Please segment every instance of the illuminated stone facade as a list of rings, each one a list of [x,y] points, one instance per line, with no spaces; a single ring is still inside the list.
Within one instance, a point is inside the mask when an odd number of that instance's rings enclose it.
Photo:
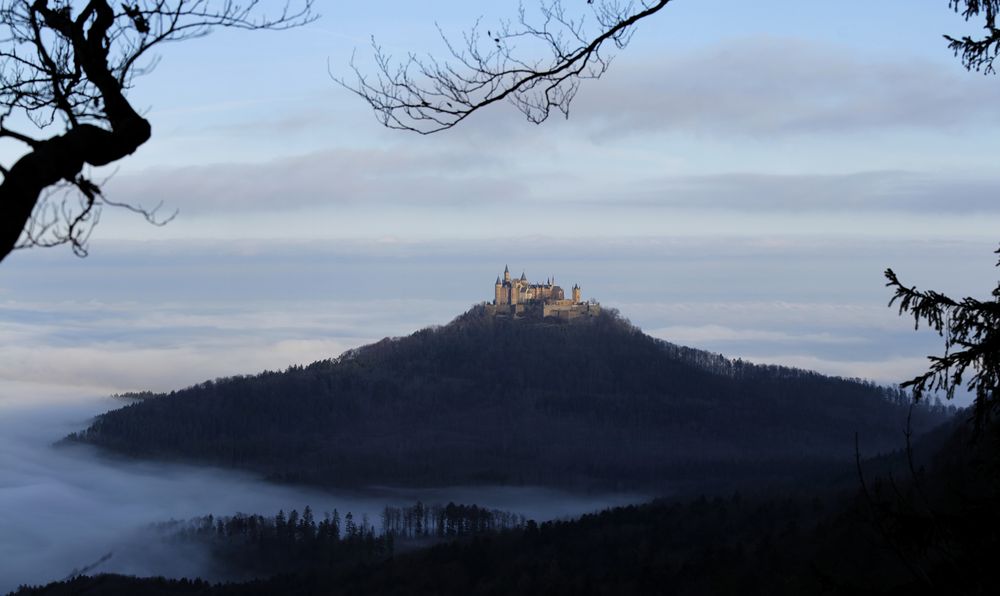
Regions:
[[[571,297],[567,299],[564,290],[551,278],[544,283],[529,283],[524,273],[517,280],[512,278],[506,266],[502,278],[498,276],[495,283],[495,292],[492,304],[487,304],[487,312],[495,316],[522,316],[551,317],[563,319],[572,319],[583,316],[596,316],[600,310],[600,305],[595,302],[584,302],[581,297],[581,289],[575,284],[571,291]]]

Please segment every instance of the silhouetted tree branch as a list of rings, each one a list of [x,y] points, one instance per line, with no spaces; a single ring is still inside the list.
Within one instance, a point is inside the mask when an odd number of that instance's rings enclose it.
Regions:
[[[0,7],[0,138],[26,146],[27,152],[10,167],[0,165],[0,261],[18,247],[69,244],[77,254],[86,255],[86,242],[103,206],[122,207],[139,213],[152,223],[161,224],[170,219],[157,217],[157,210],[109,200],[89,175],[89,168],[109,165],[134,152],[151,137],[151,124],[135,110],[126,97],[135,77],[148,72],[157,62],[149,53],[157,45],[200,37],[220,27],[254,30],[297,27],[314,19],[311,0],[286,3],[276,12],[268,14],[259,0],[143,0],[121,4],[119,9],[106,0],[5,0]],[[45,133],[58,128],[61,134]]]
[[[373,76],[350,62],[356,77],[351,82],[335,77],[336,81],[368,102],[383,126],[427,134],[451,128],[481,108],[507,99],[536,124],[546,120],[554,108],[566,116],[582,79],[600,77],[609,67],[611,58],[605,51],[609,44],[620,50],[628,44],[637,22],[662,10],[671,0],[577,0],[589,10],[567,9],[563,0],[541,0],[536,16],[521,6],[516,20],[501,22],[497,28],[483,31],[479,22],[456,42],[441,33],[449,57],[443,61],[433,56],[420,57],[412,53],[397,61],[372,39],[376,67]],[[1000,50],[1000,31],[995,23],[1000,12],[1000,0],[948,0],[949,7],[969,22],[982,17],[985,33],[980,37],[944,35],[948,46],[968,69],[990,74]]]
[[[412,54],[398,63],[373,41],[376,69],[374,77],[367,75],[351,61],[357,80],[334,79],[370,103],[382,125],[427,134],[451,128],[479,109],[504,100],[509,101],[532,122],[541,123],[555,110],[566,115],[582,79],[599,78],[610,66],[609,46],[622,50],[630,40],[637,22],[662,10],[671,0],[616,1],[612,0],[586,0],[586,10],[568,10],[562,0],[543,0],[537,14],[531,14],[522,6],[515,21],[502,23],[495,29],[484,30],[479,22],[458,41],[454,42],[441,33],[449,55],[444,62],[432,56],[422,58]]]
[[[961,58],[963,65],[969,70],[991,74],[995,72],[994,63],[1000,50],[1000,30],[996,26],[997,15],[1000,11],[1000,0],[949,0],[949,6],[968,21],[983,17],[985,34],[981,37],[973,37],[968,35],[958,38],[947,35],[943,36],[949,41],[949,47],[957,57]]]
[[[996,391],[1000,378],[1000,284],[992,291],[992,300],[979,300],[969,297],[957,300],[935,291],[924,291],[904,286],[892,270],[887,268],[885,275],[888,280],[886,285],[894,289],[894,294],[888,305],[898,304],[900,314],[907,313],[913,316],[916,328],[923,322],[945,339],[945,353],[940,356],[929,356],[930,364],[928,371],[902,384],[904,388],[912,388],[915,399],[919,400],[927,391],[944,390],[949,400],[968,377],[966,388],[975,394],[974,413],[977,429],[998,411]]]

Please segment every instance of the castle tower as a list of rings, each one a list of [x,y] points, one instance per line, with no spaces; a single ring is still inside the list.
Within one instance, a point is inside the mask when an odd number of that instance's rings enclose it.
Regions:
[[[571,320],[583,317],[597,317],[600,313],[600,305],[592,299],[588,302],[584,302],[580,285],[575,283],[568,298],[562,287],[558,286],[554,275],[548,276],[543,283],[531,283],[524,272],[518,277],[511,277],[509,266],[505,266],[503,275],[496,278],[493,304],[484,303],[488,313],[494,316],[510,316],[514,318],[535,317],[543,319],[555,318],[561,320]]]

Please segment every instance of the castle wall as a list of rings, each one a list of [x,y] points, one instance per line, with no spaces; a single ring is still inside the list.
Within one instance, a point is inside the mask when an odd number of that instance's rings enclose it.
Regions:
[[[579,286],[572,288],[572,299],[566,299],[565,291],[551,280],[544,284],[532,284],[525,280],[523,274],[521,278],[511,280],[509,271],[505,269],[503,282],[495,286],[495,294],[493,305],[488,305],[487,312],[495,316],[512,316],[553,317],[567,320],[583,316],[596,316],[600,311],[600,306],[595,303],[583,303]]]
[[[598,304],[585,303],[581,304],[564,304],[550,303],[543,305],[543,317],[552,317],[560,319],[569,320],[584,316],[597,316],[601,310]]]

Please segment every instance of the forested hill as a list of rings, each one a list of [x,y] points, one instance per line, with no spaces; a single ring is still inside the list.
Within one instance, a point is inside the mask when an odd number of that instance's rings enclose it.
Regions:
[[[653,488],[684,479],[778,470],[789,473],[820,463],[853,459],[855,432],[867,454],[900,448],[909,400],[896,390],[789,368],[754,365],[670,344],[647,336],[613,312],[576,323],[494,319],[477,306],[449,324],[352,350],[335,359],[253,376],[227,378],[144,399],[98,417],[90,428],[70,438],[132,456],[190,460],[259,471],[274,479],[339,486],[491,483]],[[923,408],[914,414],[914,428],[919,432],[943,420],[944,412]]]

